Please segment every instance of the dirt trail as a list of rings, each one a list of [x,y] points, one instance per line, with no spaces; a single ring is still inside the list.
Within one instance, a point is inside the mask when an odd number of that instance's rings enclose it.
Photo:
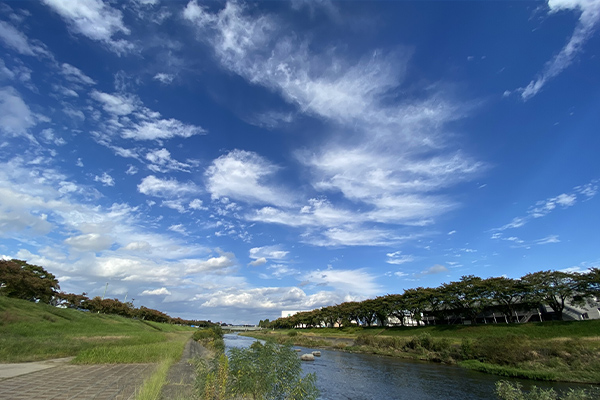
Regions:
[[[170,368],[167,377],[167,383],[163,388],[161,395],[161,399],[165,400],[190,399],[190,400],[198,398],[194,390],[196,375],[194,359],[199,358],[204,358],[209,356],[209,351],[197,342],[190,339],[186,344],[181,360]]]

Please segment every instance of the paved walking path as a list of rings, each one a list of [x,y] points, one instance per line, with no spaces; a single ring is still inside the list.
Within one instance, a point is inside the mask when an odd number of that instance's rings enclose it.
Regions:
[[[21,400],[117,400],[130,400],[134,399],[136,391],[156,368],[155,364],[66,365],[59,365],[52,367],[0,380],[0,399]],[[4,369],[11,365],[4,364]]]

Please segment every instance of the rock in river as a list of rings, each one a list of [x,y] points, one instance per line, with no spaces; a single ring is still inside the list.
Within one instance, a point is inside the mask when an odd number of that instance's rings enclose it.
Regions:
[[[312,354],[304,354],[299,358],[303,361],[314,361],[315,359],[314,355]]]

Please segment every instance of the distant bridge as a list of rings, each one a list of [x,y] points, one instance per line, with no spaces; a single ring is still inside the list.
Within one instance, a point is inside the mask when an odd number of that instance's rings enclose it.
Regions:
[[[234,325],[230,325],[228,326],[224,326],[220,327],[224,330],[229,331],[255,331],[262,330],[263,328],[256,326],[252,326]]]

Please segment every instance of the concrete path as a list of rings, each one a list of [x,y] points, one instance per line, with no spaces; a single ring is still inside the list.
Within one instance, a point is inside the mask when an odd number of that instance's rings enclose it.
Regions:
[[[137,391],[145,379],[149,377],[156,368],[156,364],[67,365],[57,362],[48,361],[40,363],[26,363],[32,365],[29,371],[23,374],[3,379],[0,374],[0,399],[21,400],[92,400],[133,400]],[[18,364],[4,364],[0,370],[10,370],[11,366],[16,370],[25,370]],[[35,368],[34,364],[41,364],[46,362],[46,367],[41,370]]]
[[[68,357],[66,358],[54,359],[42,361],[22,363],[0,364],[0,380],[39,371],[46,369],[55,367],[61,365],[67,364],[75,357]]]

